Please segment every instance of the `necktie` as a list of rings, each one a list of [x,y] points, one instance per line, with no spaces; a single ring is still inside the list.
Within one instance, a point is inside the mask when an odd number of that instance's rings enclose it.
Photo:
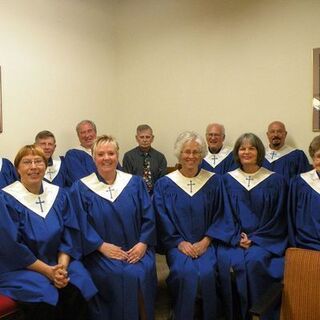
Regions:
[[[151,191],[153,187],[151,171],[150,164],[150,157],[148,153],[144,153],[143,168],[143,179],[145,182],[149,193]]]

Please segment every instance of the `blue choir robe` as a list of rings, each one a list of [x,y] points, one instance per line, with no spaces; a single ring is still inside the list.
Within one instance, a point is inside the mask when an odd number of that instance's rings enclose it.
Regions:
[[[29,192],[20,182],[16,182],[4,188],[0,199],[7,209],[0,212],[1,216],[0,224],[1,228],[0,237],[0,293],[22,302],[42,302],[52,305],[56,305],[59,298],[58,290],[48,278],[40,273],[26,269],[38,259],[49,265],[56,265],[59,251],[68,254],[71,258],[68,268],[68,273],[71,283],[79,289],[86,300],[90,299],[98,292],[88,272],[80,261],[76,260],[81,257],[80,230],[78,222],[66,192],[61,188],[43,181],[43,191],[39,196]]]
[[[235,245],[239,242],[239,236],[236,232],[226,193],[223,185],[221,176],[201,169],[196,177],[190,178],[185,177],[177,170],[158,180],[155,186],[153,200],[157,218],[159,239],[164,247],[170,272],[167,281],[174,303],[174,319],[179,320],[193,319],[195,301],[199,293],[202,300],[203,320],[216,319],[217,311],[217,287],[216,278],[217,262],[215,250],[215,243],[220,241],[226,244]],[[214,240],[204,254],[195,260],[182,253],[178,248],[179,243],[183,241],[194,243],[202,240],[206,235]]]
[[[274,150],[269,147],[270,146],[266,147],[266,152],[264,160],[262,166],[266,168],[271,171],[275,172],[283,176],[289,184],[291,178],[301,173],[309,171],[311,167],[307,158],[305,154],[302,150],[295,149],[289,146],[285,145],[279,150]]]
[[[229,171],[236,169],[238,166],[234,161],[232,150],[232,148],[228,146],[223,146],[219,153],[214,154],[209,151],[205,158],[203,159],[201,164],[201,168],[211,172],[214,172],[219,174],[223,174],[228,172]]]
[[[292,179],[290,186],[289,193],[288,210],[289,238],[289,246],[316,250],[320,250],[320,179],[315,169],[302,174]]]
[[[0,156],[0,188],[2,188],[12,183],[18,179],[17,173],[16,170],[12,164],[8,159],[2,158]]]
[[[274,282],[281,281],[283,274],[284,252],[287,245],[287,232],[286,213],[287,185],[285,179],[280,175],[261,167],[255,174],[248,174],[239,169],[227,173],[223,177],[225,185],[237,223],[241,231],[247,234],[252,243],[248,250],[239,246],[235,248],[225,247],[222,243],[218,248],[217,252],[218,258],[220,281],[228,319],[233,319],[233,310],[232,291],[230,269],[235,273],[238,297],[241,309],[242,319],[247,319],[249,307],[256,303],[270,285]],[[269,319],[273,318],[277,312],[273,312]]]
[[[64,159],[65,158],[61,156],[59,157],[50,159],[50,162],[49,162],[45,173],[44,180],[48,182],[58,186],[62,188],[64,188],[68,186],[67,181],[67,168]]]
[[[70,191],[72,200],[75,204],[83,234],[83,246],[84,262],[91,274],[99,292],[94,301],[88,303],[92,320],[123,320],[127,319],[134,320],[139,320],[138,299],[138,293],[141,292],[146,310],[148,320],[154,319],[154,308],[157,284],[154,247],[156,241],[155,226],[155,218],[149,194],[141,177],[131,175],[117,170],[116,180],[113,185],[107,185],[100,176],[94,173],[74,183]],[[130,249],[139,242],[147,244],[148,248],[143,258],[138,262],[133,264],[123,261],[108,258],[97,251],[103,242],[110,243],[119,246],[126,251]]]
[[[76,149],[71,149],[66,153],[65,158],[65,162],[67,169],[67,173],[68,185],[71,186],[73,182],[74,182],[86,176],[87,176],[96,171],[96,167],[92,158],[91,149],[87,149],[81,146]]]

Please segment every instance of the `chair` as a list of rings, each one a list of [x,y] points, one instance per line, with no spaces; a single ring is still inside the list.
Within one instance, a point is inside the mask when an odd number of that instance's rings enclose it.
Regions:
[[[0,319],[3,320],[10,320],[21,319],[21,315],[19,311],[18,312],[18,307],[15,301],[14,302],[11,298],[1,295],[0,296]]]
[[[311,250],[296,248],[290,248],[286,250],[285,259],[285,267],[283,284],[277,284],[270,289],[272,290],[266,293],[267,299],[263,298],[261,303],[253,307],[250,311],[254,320],[259,319],[265,312],[270,304],[274,304],[276,299],[282,296],[281,303],[280,320],[320,320],[320,251]]]

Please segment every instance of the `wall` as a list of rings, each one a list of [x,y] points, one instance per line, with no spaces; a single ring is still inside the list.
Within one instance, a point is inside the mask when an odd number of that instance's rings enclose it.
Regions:
[[[167,153],[170,164],[176,163],[172,153],[174,140],[180,130],[193,129],[203,133],[207,124],[214,121],[224,123],[227,131],[227,140],[232,143],[244,131],[253,131],[265,140],[266,125],[273,120],[282,120],[286,123],[288,132],[288,142],[306,150],[309,143],[315,134],[312,130],[312,73],[311,54],[312,48],[320,46],[320,33],[315,31],[318,27],[318,13],[320,9],[320,2],[293,0],[289,1],[223,0],[130,0],[117,2],[117,52],[116,93],[117,105],[128,115],[121,120],[125,129],[133,133],[137,123],[148,122],[154,127],[156,136],[155,146]],[[125,149],[134,143],[133,136],[129,144],[127,135],[121,137]]]
[[[0,64],[2,68],[2,87],[3,97],[4,131],[1,135],[1,155],[7,156],[12,159],[20,147],[25,144],[32,143],[35,135],[39,131],[45,129],[51,130],[55,133],[58,144],[57,153],[63,153],[74,144],[78,144],[75,132],[75,124],[79,121],[86,118],[93,119],[103,131],[114,120],[109,116],[108,109],[113,107],[114,77],[114,68],[115,62],[113,40],[113,5],[111,1],[97,0],[86,1],[82,0],[1,0],[0,5]]]
[[[317,133],[312,132],[312,75],[311,52],[313,47],[320,47],[320,33],[317,32],[320,1],[277,0],[109,0],[1,0],[0,5],[0,64],[2,68],[4,123],[4,131],[0,139],[1,154],[12,159],[20,145],[31,142],[36,132],[45,128],[53,131],[57,137],[59,154],[78,142],[74,132],[75,123],[87,117],[97,122],[100,133],[113,133],[119,140],[122,153],[135,145],[134,135],[136,126],[141,123],[149,123],[154,129],[156,137],[154,145],[166,154],[171,166],[176,162],[172,154],[173,143],[179,131],[190,129],[204,133],[206,124],[213,121],[225,123],[227,131],[227,142],[232,143],[243,131],[253,131],[264,139],[267,123],[278,118],[285,122],[289,133],[288,142],[306,151],[310,141]]]

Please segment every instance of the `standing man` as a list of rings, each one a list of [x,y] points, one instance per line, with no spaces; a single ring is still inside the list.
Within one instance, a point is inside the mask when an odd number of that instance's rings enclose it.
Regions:
[[[67,186],[67,169],[65,164],[64,157],[60,156],[58,157],[52,157],[56,147],[56,140],[54,134],[47,130],[45,130],[38,133],[35,138],[35,144],[40,147],[43,151],[47,160],[48,160],[48,165],[45,174],[44,179],[48,182],[63,188]]]
[[[167,162],[165,157],[163,154],[151,147],[154,137],[152,129],[148,124],[142,124],[137,127],[136,135],[136,139],[138,146],[124,154],[123,163],[123,171],[131,174],[136,175],[142,176],[147,186],[149,193],[152,194],[154,184],[156,180],[163,176],[167,173]]]
[[[309,171],[311,167],[305,154],[302,150],[299,150],[285,144],[287,133],[285,126],[282,122],[278,121],[274,121],[269,124],[267,133],[266,133],[270,144],[266,147],[266,151],[265,158],[263,162],[263,167],[283,175],[287,182],[293,177],[301,173]]]
[[[70,185],[77,180],[82,178],[94,172],[95,172],[95,165],[93,161],[91,148],[95,140],[97,135],[97,131],[96,126],[93,121],[89,120],[84,120],[76,125],[76,130],[80,144],[78,147],[71,149],[66,153],[65,158],[67,169],[68,180],[68,184]]]
[[[225,129],[223,125],[216,123],[212,123],[207,126],[206,133],[206,139],[208,146],[208,153],[201,163],[201,168],[213,172],[220,174],[223,174],[229,171],[233,170],[237,168],[233,158],[232,149],[230,146],[223,145],[225,138]]]

